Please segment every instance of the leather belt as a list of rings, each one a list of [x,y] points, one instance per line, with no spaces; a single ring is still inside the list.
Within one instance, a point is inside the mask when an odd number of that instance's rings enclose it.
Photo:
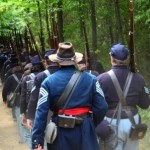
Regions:
[[[62,115],[64,119],[65,117],[64,124],[66,121],[66,123],[71,121],[69,121],[70,119],[75,121],[75,125],[81,125],[83,123],[84,119],[89,118],[87,117],[92,117],[92,113],[91,112],[87,112],[89,113],[85,113],[80,115],[66,115],[64,114]],[[56,116],[56,114],[52,117],[58,117],[58,113]],[[54,121],[58,126],[58,119],[56,122]],[[60,115],[59,116],[60,118]]]
[[[115,111],[115,109],[111,109],[107,111],[106,116],[110,118],[112,118]],[[121,119],[125,119],[129,118],[124,109],[125,109],[127,108],[123,108],[121,114]],[[131,109],[133,116],[137,114],[138,112],[138,110],[136,108],[132,107]],[[114,118],[117,118],[117,115],[115,115]]]
[[[74,117],[76,117],[75,120],[75,124],[79,125],[82,124],[85,118],[92,117],[92,113],[86,113],[84,114],[79,115]]]

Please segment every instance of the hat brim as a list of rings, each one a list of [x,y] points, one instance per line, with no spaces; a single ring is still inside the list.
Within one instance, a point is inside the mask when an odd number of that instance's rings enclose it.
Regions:
[[[66,61],[60,60],[57,56],[57,54],[53,54],[48,56],[48,57],[50,61],[59,63],[61,65],[73,65],[79,62],[83,59],[83,54],[81,53],[75,52],[75,56],[74,59],[71,59]]]

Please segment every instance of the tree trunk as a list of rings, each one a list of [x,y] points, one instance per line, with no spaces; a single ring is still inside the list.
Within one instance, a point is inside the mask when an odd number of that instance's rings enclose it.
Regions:
[[[30,62],[29,55],[30,54],[29,51],[29,38],[27,34],[27,28],[25,28],[24,36],[25,46],[27,53],[27,62]]]
[[[63,6],[62,0],[59,0],[58,5],[58,9],[59,9],[57,14],[58,18],[57,24],[58,26],[58,32],[59,42],[64,42],[63,29],[63,17],[62,4]]]
[[[50,38],[52,38],[50,30],[49,18],[48,15],[49,17],[48,8],[49,10],[48,4],[49,6],[48,0],[45,0],[45,15],[46,25],[48,36],[48,43],[49,47],[53,48],[51,47],[53,47],[52,39]]]
[[[114,0],[115,9],[116,17],[117,29],[118,27],[117,31],[118,29],[117,36],[117,42],[122,41],[120,42],[124,42],[124,39],[122,29],[122,23],[120,11],[119,5],[119,1],[118,0]]]
[[[40,4],[39,0],[37,0],[38,10],[39,17],[40,27],[40,38],[42,50],[44,53],[45,49],[45,42],[43,32],[43,27],[41,13]]]
[[[94,52],[97,48],[97,29],[96,24],[97,26],[96,20],[96,16],[95,5],[95,1],[93,0],[91,0],[90,5],[91,12],[91,16],[92,30],[92,49]]]

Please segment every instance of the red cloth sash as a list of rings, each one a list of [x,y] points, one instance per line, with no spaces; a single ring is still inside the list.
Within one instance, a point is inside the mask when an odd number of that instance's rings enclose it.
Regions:
[[[87,113],[91,110],[90,109],[89,107],[80,107],[80,108],[66,109],[65,109],[63,114],[68,115],[80,115],[86,113]],[[58,112],[58,114],[61,114],[62,113],[62,109],[61,108]]]

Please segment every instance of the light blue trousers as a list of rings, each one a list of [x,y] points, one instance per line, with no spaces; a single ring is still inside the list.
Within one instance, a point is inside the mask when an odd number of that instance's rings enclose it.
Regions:
[[[31,150],[31,133],[29,129],[25,126],[23,126],[24,134],[26,141],[26,143]]]
[[[139,142],[140,141],[136,140],[131,141],[129,137],[130,132],[131,128],[131,124],[132,125],[129,119],[120,119],[120,121],[118,129],[118,141],[117,145],[114,150],[138,150],[139,148]],[[138,114],[134,116],[134,119],[137,124],[139,121],[139,116]],[[114,125],[115,127],[116,123],[116,119],[113,119],[112,121],[112,125]],[[110,123],[111,119],[112,118],[105,117],[105,119],[107,119]],[[106,147],[106,150],[108,149]],[[107,147],[107,144],[106,146]]]
[[[25,143],[26,139],[25,139],[23,126],[21,124],[20,111],[20,107],[15,107],[14,110],[17,123],[17,127],[20,139],[19,143],[20,142],[21,143]]]

